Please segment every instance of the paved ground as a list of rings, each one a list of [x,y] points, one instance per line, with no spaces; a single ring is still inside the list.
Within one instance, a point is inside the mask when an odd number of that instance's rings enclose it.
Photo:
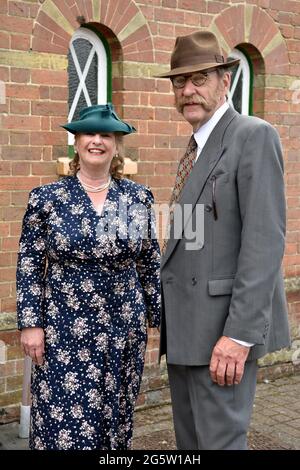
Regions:
[[[300,374],[293,376],[282,378],[272,382],[260,383],[257,387],[254,410],[249,435],[249,448],[257,450],[275,450],[294,449],[300,450]],[[176,448],[175,443],[170,404],[165,406],[137,412],[135,420],[134,449],[153,449],[162,450],[167,449],[171,450]]]
[[[249,448],[259,450],[273,450],[294,449],[300,450],[300,374],[282,378],[275,381],[258,384],[252,421],[249,436]],[[137,411],[135,415],[134,449],[151,450],[172,450],[176,449],[173,429],[171,409],[170,404],[149,409]],[[0,426],[0,450],[14,449],[19,450],[27,448],[27,440],[18,439],[18,423]]]
[[[259,383],[257,387],[254,411],[251,424],[249,436],[249,447],[256,450],[283,449],[300,449],[300,374],[282,378],[272,382]],[[136,413],[134,449],[176,449],[171,414],[171,407],[168,405]]]

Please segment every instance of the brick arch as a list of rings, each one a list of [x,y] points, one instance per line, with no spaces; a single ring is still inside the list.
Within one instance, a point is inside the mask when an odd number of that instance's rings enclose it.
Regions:
[[[63,54],[67,54],[70,40],[74,32],[79,26],[76,18],[82,15],[87,23],[101,24],[110,29],[114,34],[118,40],[122,49],[123,56],[123,60],[150,62],[154,62],[152,38],[149,27],[145,18],[142,13],[132,0],[46,0],[41,6],[33,30],[32,47],[32,51]]]
[[[271,17],[262,9],[254,5],[245,5],[240,4],[226,9],[214,18],[210,28],[220,39],[221,45],[226,55],[235,47],[242,44],[251,44],[260,54],[264,63],[265,72],[268,74],[281,74],[285,75],[289,73],[289,60],[286,45],[279,29]]]

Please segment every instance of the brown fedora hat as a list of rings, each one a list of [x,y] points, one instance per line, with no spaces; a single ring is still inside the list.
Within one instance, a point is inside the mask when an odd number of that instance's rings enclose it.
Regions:
[[[171,56],[171,71],[156,76],[159,78],[167,78],[175,75],[191,73],[217,67],[222,67],[229,68],[239,63],[239,59],[232,60],[228,62],[225,62],[217,38],[212,32],[206,31],[199,31],[189,35],[176,38],[175,46]]]

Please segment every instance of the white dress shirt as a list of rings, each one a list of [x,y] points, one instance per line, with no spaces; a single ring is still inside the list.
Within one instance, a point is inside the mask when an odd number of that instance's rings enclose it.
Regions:
[[[197,143],[197,151],[196,162],[211,133],[221,118],[229,108],[227,101],[222,105],[220,106],[209,120],[204,124],[194,133],[194,137]],[[254,343],[250,343],[233,338],[229,338],[242,346],[250,347],[254,345]]]
[[[194,133],[194,137],[197,143],[198,149],[197,147],[197,151],[196,162],[198,158],[210,135],[214,128],[221,118],[229,108],[227,101],[220,107],[219,107],[210,119],[204,124]]]

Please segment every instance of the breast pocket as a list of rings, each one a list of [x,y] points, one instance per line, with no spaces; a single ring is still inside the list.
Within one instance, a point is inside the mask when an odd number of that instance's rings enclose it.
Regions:
[[[220,169],[218,169],[211,175],[209,180],[211,185],[211,200],[213,212],[214,220],[218,220],[218,205],[217,201],[218,197],[218,188],[222,185],[228,182],[229,176],[227,172],[225,172]]]
[[[212,185],[213,181],[217,181],[219,185],[220,184],[223,184],[228,182],[229,178],[229,173],[226,171],[220,168],[219,169],[215,169],[211,175],[209,180]]]

